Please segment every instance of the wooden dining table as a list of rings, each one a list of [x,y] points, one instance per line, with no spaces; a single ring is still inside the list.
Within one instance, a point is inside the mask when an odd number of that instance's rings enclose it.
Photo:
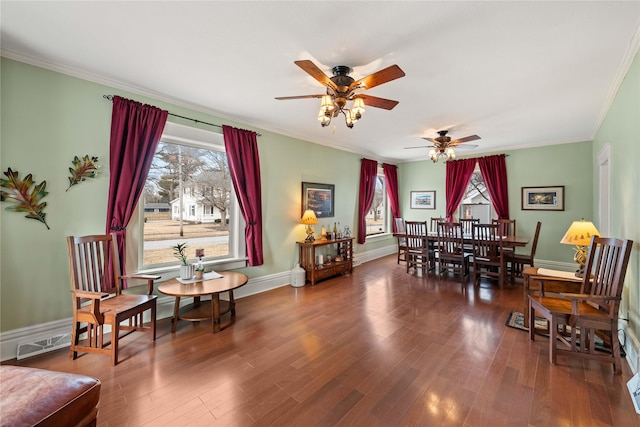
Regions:
[[[530,236],[516,235],[509,235],[507,236],[501,236],[503,244],[503,248],[509,250],[513,250],[513,248],[526,246],[530,240]],[[416,236],[405,234],[396,234],[396,236],[405,236],[408,238],[414,237],[423,239],[425,249],[426,248],[431,247],[435,247],[438,241],[438,236],[437,232],[429,232],[425,235]],[[473,235],[466,233],[463,236],[464,245],[473,245]]]

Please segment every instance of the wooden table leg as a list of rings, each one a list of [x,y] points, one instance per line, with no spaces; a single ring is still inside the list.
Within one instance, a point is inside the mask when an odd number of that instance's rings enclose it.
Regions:
[[[175,301],[174,312],[174,316],[172,320],[172,333],[175,333],[179,317],[180,299],[180,297],[176,297]]]
[[[211,307],[212,315],[212,323],[213,333],[220,332],[220,310],[219,293],[215,293],[211,295],[211,299],[212,309]]]
[[[235,306],[235,302],[234,297],[233,290],[230,290],[229,293],[229,300],[231,315],[231,319],[234,320],[236,315]]]

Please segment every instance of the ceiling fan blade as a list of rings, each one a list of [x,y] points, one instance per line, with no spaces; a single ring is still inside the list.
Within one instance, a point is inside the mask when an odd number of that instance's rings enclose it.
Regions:
[[[349,87],[354,88],[361,84],[365,86],[366,90],[374,87],[399,78],[405,76],[405,74],[400,67],[396,65],[392,65],[382,70],[376,72],[372,74],[354,82]]]
[[[358,94],[356,97],[363,99],[365,105],[372,107],[380,108],[384,109],[389,110],[393,109],[399,102],[398,101],[375,97],[363,94]]]
[[[437,141],[436,141],[432,138],[426,137],[422,137],[422,139],[429,141],[433,143],[437,143]]]
[[[481,139],[478,135],[473,135],[469,136],[451,141],[453,143],[458,144],[470,141]]]
[[[314,78],[319,82],[325,86],[329,86],[334,89],[337,89],[335,83],[318,67],[310,60],[301,60],[293,62],[297,65],[304,71]]]
[[[429,146],[414,146],[412,147],[404,147],[404,149],[411,149],[424,148],[428,149],[433,148],[435,147]]]
[[[323,95],[319,94],[320,95],[313,95],[295,96],[279,97],[275,97],[276,100],[284,100],[299,99],[318,98],[322,98]]]

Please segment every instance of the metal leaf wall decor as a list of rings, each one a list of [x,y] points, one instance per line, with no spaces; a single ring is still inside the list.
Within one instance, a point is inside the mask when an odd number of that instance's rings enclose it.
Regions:
[[[95,164],[98,162],[98,157],[85,155],[81,160],[78,156],[74,156],[72,163],[74,167],[69,169],[71,176],[68,178],[70,183],[66,191],[73,186],[89,178],[95,178],[98,173],[98,165]]]
[[[27,212],[26,218],[37,220],[41,222],[49,229],[51,229],[46,222],[46,215],[43,211],[47,204],[41,201],[49,192],[45,191],[46,185],[46,181],[42,181],[41,183],[34,186],[34,182],[31,174],[26,175],[24,179],[20,180],[18,171],[13,172],[10,167],[4,174],[8,179],[0,178],[0,186],[4,189],[0,191],[0,201],[7,201],[11,199],[17,204],[7,207],[6,210],[18,212]]]

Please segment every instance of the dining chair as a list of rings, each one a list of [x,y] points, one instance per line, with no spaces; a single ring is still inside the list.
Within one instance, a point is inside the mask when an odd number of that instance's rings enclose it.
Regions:
[[[473,224],[472,231],[473,253],[473,282],[477,285],[481,276],[497,277],[501,290],[503,288],[505,279],[505,263],[503,243],[498,231],[500,225],[494,224]]]
[[[529,295],[529,324],[534,325],[536,314],[543,317],[549,322],[549,363],[556,364],[558,354],[613,362],[614,374],[621,374],[621,364],[620,345],[618,337],[618,313],[627,266],[634,241],[593,236],[591,240],[580,291],[579,293],[560,293],[558,297],[549,297],[544,295],[544,280],[540,281],[540,291],[538,296]],[[606,339],[610,345],[610,352],[603,352],[595,349],[596,330],[606,334]],[[530,340],[535,340],[535,328],[530,326]]]
[[[492,219],[492,224],[499,224],[499,235],[504,236],[516,236],[516,219]]]
[[[119,340],[133,331],[141,331],[149,333],[151,340],[156,341],[156,297],[153,293],[154,283],[161,276],[151,275],[120,275],[120,265],[115,233],[103,235],[92,235],[79,237],[67,236],[67,243],[73,304],[73,322],[70,353],[71,359],[76,359],[79,352],[110,355],[114,367],[118,362]],[[127,293],[123,292],[123,281],[133,279],[141,279],[147,282],[146,294]],[[144,326],[143,316],[147,311],[150,317],[149,326]],[[110,327],[110,340],[104,338],[109,331],[105,331],[105,326]],[[81,340],[81,334],[87,335]],[[121,336],[120,331],[126,332]]]
[[[541,226],[541,222],[538,221],[536,227],[530,250],[528,253],[518,253],[517,251],[505,252],[505,263],[509,264],[510,266],[511,281],[513,282],[516,277],[522,277],[522,273],[525,265],[535,267],[534,262]]]
[[[406,271],[408,272],[413,267],[416,271],[419,269],[425,273],[435,268],[435,253],[432,245],[430,245],[427,236],[427,221],[406,221],[405,224],[407,249],[406,258]]]
[[[442,275],[446,272],[450,271],[455,274],[459,274],[463,278],[469,275],[469,254],[464,252],[464,242],[463,238],[462,227],[460,223],[440,222],[438,225],[438,253],[437,262],[440,275]]]
[[[397,240],[397,262],[399,265],[400,261],[406,262],[406,254],[407,250],[406,237],[406,232],[404,220],[401,218],[394,218],[395,228],[395,233]]]
[[[438,217],[431,217],[430,220],[430,232],[435,233],[437,233],[438,229],[437,227],[438,223],[445,221],[447,221],[447,219],[446,218]]]
[[[464,218],[459,220],[460,223],[462,227],[463,233],[463,234],[468,235],[472,235],[472,228],[474,224],[478,224],[480,223],[480,219],[479,218],[473,219],[475,218]]]

